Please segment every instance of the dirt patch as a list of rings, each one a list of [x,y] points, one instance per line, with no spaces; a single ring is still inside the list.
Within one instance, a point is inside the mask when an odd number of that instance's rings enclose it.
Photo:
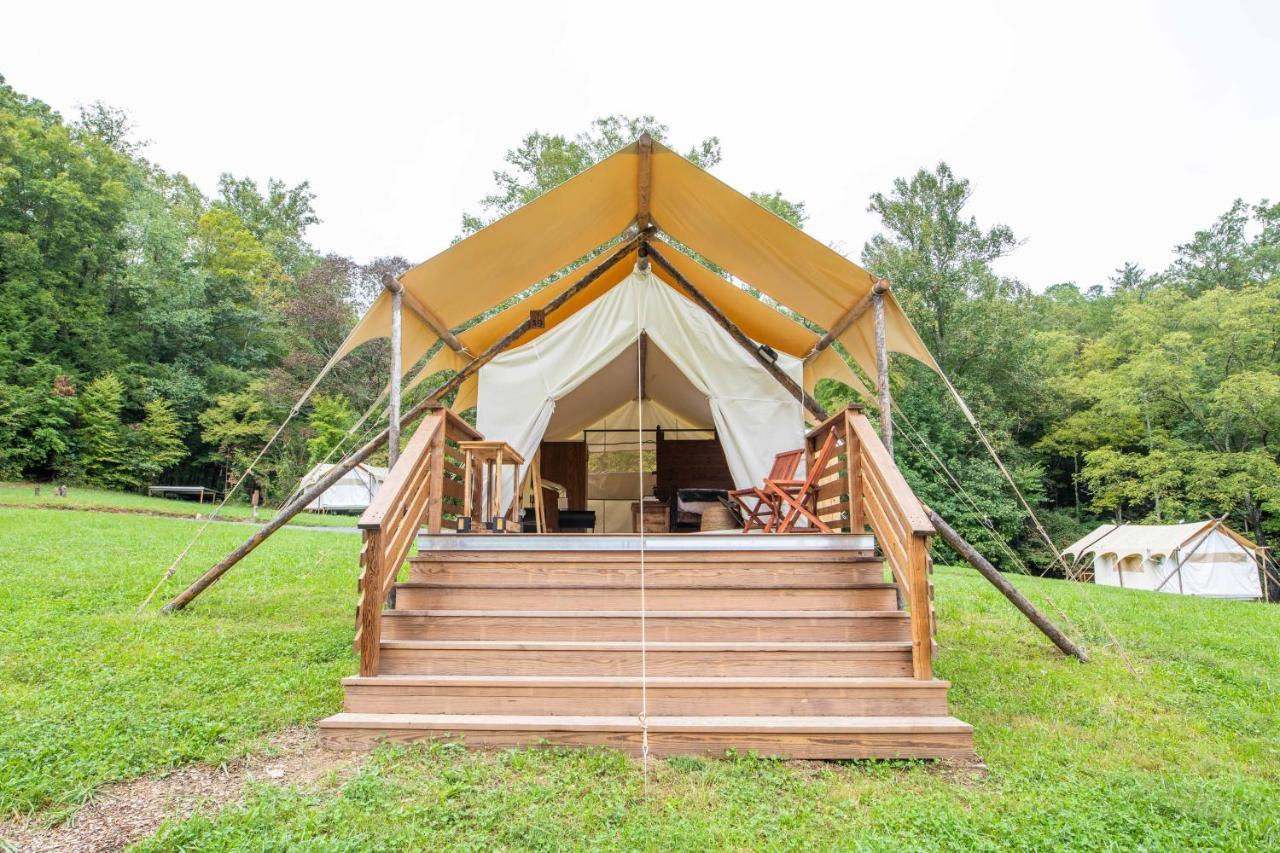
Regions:
[[[183,768],[161,777],[145,778],[103,787],[66,822],[50,828],[37,818],[0,825],[0,849],[27,851],[116,851],[154,832],[167,819],[183,819],[199,811],[213,811],[241,798],[245,784],[252,781],[287,786],[315,784],[332,772],[348,775],[366,756],[320,749],[316,731],[300,727],[289,730],[271,740],[272,755],[255,756],[218,766],[199,765]]]
[[[189,513],[146,508],[85,504],[35,502],[24,504],[4,504],[4,506],[16,509],[58,510],[135,515],[188,520],[206,520],[208,513]],[[258,524],[253,519],[219,515],[215,520],[224,522]],[[270,520],[264,517],[261,521]]]

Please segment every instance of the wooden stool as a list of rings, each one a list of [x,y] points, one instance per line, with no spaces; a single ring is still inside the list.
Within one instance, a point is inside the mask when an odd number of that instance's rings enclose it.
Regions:
[[[505,529],[505,516],[502,499],[503,483],[502,468],[507,465],[521,466],[525,459],[513,448],[503,441],[463,441],[458,444],[464,455],[464,502],[463,517],[469,520],[476,519],[476,509],[484,502],[484,495],[488,492],[487,516],[479,519],[485,527],[496,532]]]

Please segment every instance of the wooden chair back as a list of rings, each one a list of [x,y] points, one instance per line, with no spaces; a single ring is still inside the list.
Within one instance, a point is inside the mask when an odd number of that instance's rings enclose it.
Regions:
[[[775,532],[792,532],[801,516],[807,518],[817,531],[827,533],[831,532],[830,526],[823,522],[806,506],[812,497],[816,499],[817,482],[825,473],[831,458],[836,453],[836,430],[829,430],[824,442],[807,472],[806,477],[799,489],[792,493],[785,489],[776,489],[780,502],[775,515],[775,520],[771,530]],[[777,519],[785,510],[786,514],[779,523]]]
[[[805,450],[801,448],[796,450],[788,451],[776,454],[775,459],[767,480],[789,480],[794,478],[804,454]]]

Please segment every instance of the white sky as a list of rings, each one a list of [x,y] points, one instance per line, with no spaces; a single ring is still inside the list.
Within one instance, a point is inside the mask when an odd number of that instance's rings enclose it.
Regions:
[[[312,182],[322,223],[310,235],[318,247],[364,259],[389,253],[420,261],[450,244],[464,209],[475,210],[505,152],[531,129],[576,134],[598,115],[652,113],[669,125],[678,148],[710,134],[720,136],[725,157],[716,174],[742,191],[778,189],[809,206],[808,231],[856,256],[879,222],[866,209],[868,195],[918,168],[946,160],[977,189],[971,209],[983,224],[1005,221],[1027,242],[1000,267],[1038,289],[1061,280],[1099,284],[1126,259],[1156,270],[1168,264],[1173,246],[1207,225],[1236,198],[1280,197],[1280,2],[874,3],[353,3],[81,4],[46,2],[9,5],[0,18],[0,71],[14,87],[74,117],[77,104],[100,99],[131,112],[154,160],[212,190],[219,173]]]

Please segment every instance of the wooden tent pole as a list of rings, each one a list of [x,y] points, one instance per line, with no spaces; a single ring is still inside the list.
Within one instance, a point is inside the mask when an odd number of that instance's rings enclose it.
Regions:
[[[888,287],[881,288],[881,282],[873,286],[871,295],[874,314],[878,398],[881,416],[881,437],[891,459],[894,455],[893,442],[892,399],[889,381],[886,320],[885,315],[885,294]]]
[[[882,287],[888,289],[888,281],[877,280],[873,286],[872,290],[832,325],[829,329],[813,346],[803,361],[807,363],[812,362],[815,358],[863,316],[872,307],[877,289]]]
[[[395,293],[401,294],[403,301],[452,350],[459,353],[470,355],[465,346],[450,330],[445,322],[409,291],[403,285],[397,278],[385,273],[382,279],[383,286]]]
[[[681,274],[650,242],[646,242],[644,248],[656,263],[672,276],[691,298],[713,318],[741,346],[746,350],[820,422],[826,420],[829,416],[825,409],[775,363],[770,359],[708,298]]]
[[[987,560],[940,516],[934,510],[924,507],[939,536],[952,548],[963,557],[986,579],[993,585],[1020,611],[1065,654],[1072,656],[1083,662],[1090,661],[1086,651],[1075,644],[1042,613]]]
[[[392,294],[391,323],[391,345],[387,448],[388,460],[388,468],[394,467],[398,459],[400,450],[401,387],[402,357],[402,308],[404,289],[400,282],[392,280],[395,286],[389,285]]]
[[[264,525],[239,547],[210,569],[161,609],[167,614],[182,609],[347,473],[385,444],[389,435],[388,427],[343,461],[334,465],[328,474],[281,509],[271,521]],[[459,387],[486,363],[506,349],[533,326],[531,320],[526,319],[415,406],[399,421],[401,429],[409,426],[426,412],[439,406],[439,400]],[[634,250],[652,231],[646,229],[629,238],[577,282],[549,302],[543,310],[544,315],[555,311]]]
[[[653,140],[649,133],[645,132],[639,138],[637,142],[638,159],[637,178],[637,213],[636,224],[638,229],[645,229],[651,225],[650,204],[651,197]]]

